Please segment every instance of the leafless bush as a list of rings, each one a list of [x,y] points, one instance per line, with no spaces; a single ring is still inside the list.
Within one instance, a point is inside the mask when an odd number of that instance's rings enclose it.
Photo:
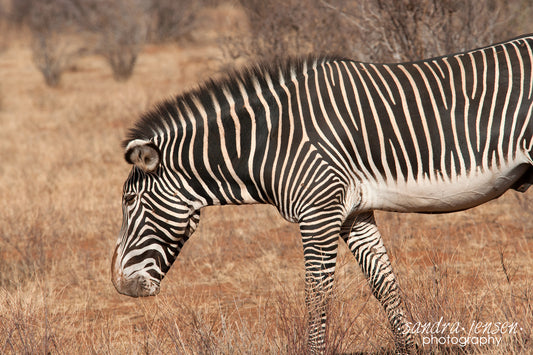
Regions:
[[[506,10],[509,5],[500,0],[461,1],[451,0],[364,0],[360,1],[342,0],[278,0],[266,2],[259,0],[239,0],[249,20],[250,36],[233,37],[224,41],[223,46],[227,55],[232,58],[243,56],[267,57],[310,53],[331,53],[345,55],[360,60],[383,61],[401,61],[412,60],[464,50],[493,42],[495,34],[502,36],[503,29],[510,18]]]
[[[152,20],[149,36],[151,41],[157,42],[161,42],[178,39],[189,33],[194,27],[197,19],[198,13],[206,0],[198,0],[194,1],[188,0],[153,0],[150,6],[150,13]]]
[[[9,18],[10,22],[16,25],[20,26],[26,23],[29,17],[30,11],[34,4],[36,0],[11,0],[10,5]]]
[[[113,72],[114,78],[119,81],[126,80],[131,76],[138,56],[146,40],[148,19],[147,15],[150,4],[148,0],[119,0],[115,1],[99,0],[84,1],[80,0],[71,0],[76,2],[86,15],[79,20],[81,26],[88,31],[96,34],[99,39],[96,50],[100,54],[106,58]]]
[[[356,34],[353,27],[340,12],[333,9],[320,0],[277,0],[273,1],[251,0],[239,0],[248,18],[251,37],[235,36],[225,39],[223,45],[228,56],[235,58],[241,56],[268,58],[290,55],[306,54],[311,52],[322,53],[353,53],[352,42]],[[336,3],[344,2],[334,9],[342,9],[353,4],[340,0],[331,0]]]
[[[102,0],[17,0],[12,3],[10,14],[11,22],[19,24],[27,23],[33,35],[33,44],[34,62],[43,74],[48,85],[53,86],[58,85],[63,71],[71,64],[72,59],[83,52],[93,51],[105,57],[109,64],[116,80],[126,80],[131,76],[139,54],[148,38],[156,42],[178,39],[193,28],[197,14],[204,1],[140,0],[118,0],[114,1]],[[87,46],[87,38],[92,39]],[[83,44],[83,51],[78,51]]]
[[[366,44],[366,55],[371,60],[387,61],[391,58],[396,61],[413,60],[465,50],[493,42],[495,34],[501,34],[502,28],[505,23],[503,13],[504,8],[503,3],[493,0],[467,1],[445,0],[365,0],[360,2],[356,13],[349,15],[359,27]]]
[[[122,0],[111,3],[106,2],[107,11],[103,14],[101,51],[108,61],[113,71],[113,74],[116,80],[126,80],[131,76],[139,53],[146,40],[147,26],[147,21],[142,0]]]
[[[71,65],[73,60],[83,51],[80,47],[74,35],[78,30],[76,23],[77,13],[72,1],[66,0],[44,0],[42,1],[34,1],[29,14],[28,25],[32,34],[32,50],[34,63],[44,76],[46,84],[53,87],[58,85],[60,81],[62,73]]]

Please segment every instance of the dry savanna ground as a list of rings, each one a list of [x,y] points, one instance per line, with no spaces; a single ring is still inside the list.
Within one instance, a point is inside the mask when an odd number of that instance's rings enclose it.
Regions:
[[[161,353],[208,354],[295,354],[304,352],[306,315],[303,292],[303,259],[297,225],[283,221],[273,208],[262,206],[212,207],[204,209],[200,225],[163,282],[160,296],[138,300],[117,294],[110,281],[110,258],[121,223],[121,188],[130,168],[122,159],[121,140],[138,115],[160,99],[183,91],[223,69],[220,52],[210,36],[178,44],[150,45],[143,49],[131,81],[116,83],[103,58],[83,57],[65,74],[58,89],[47,88],[33,64],[26,35],[14,33],[0,60],[0,353],[104,354]],[[416,339],[422,353],[533,354],[533,194],[509,192],[504,197],[472,210],[454,214],[425,216],[379,213],[377,218],[407,303],[412,326],[419,332]],[[354,259],[343,244],[340,251],[336,287],[331,306],[327,350],[331,353],[381,353],[393,350],[392,337],[383,312],[373,297]],[[470,336],[469,346],[454,345],[453,339]],[[463,329],[441,329],[446,322],[460,325]],[[440,327],[424,331],[416,322]],[[469,330],[473,322],[481,327],[478,332]]]

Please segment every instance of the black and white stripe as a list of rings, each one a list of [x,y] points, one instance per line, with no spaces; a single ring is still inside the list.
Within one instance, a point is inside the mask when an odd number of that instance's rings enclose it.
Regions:
[[[497,197],[510,188],[525,190],[533,182],[531,168],[533,88],[533,36],[523,37],[468,52],[410,63],[392,64],[374,64],[329,57],[294,60],[235,73],[223,80],[209,82],[198,89],[162,103],[142,117],[125,142],[126,160],[135,166],[124,186],[124,222],[113,260],[113,281],[118,291],[135,297],[158,293],[160,282],[199,221],[199,209],[208,205],[267,203],[276,206],[285,219],[299,223],[303,240],[310,319],[309,352],[323,352],[327,296],[333,281],[339,236],[348,244],[366,276],[375,295],[385,308],[401,350],[408,349],[412,343],[411,335],[403,333],[406,321],[395,278],[371,211],[378,209],[405,212],[450,212],[472,207]]]

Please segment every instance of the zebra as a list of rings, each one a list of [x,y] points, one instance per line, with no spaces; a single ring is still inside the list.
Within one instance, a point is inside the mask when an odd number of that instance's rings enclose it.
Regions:
[[[309,314],[308,353],[323,353],[325,349],[326,308],[334,277],[338,244],[342,238],[356,258],[375,296],[385,310],[399,352],[410,352],[414,346],[413,336],[409,333],[405,308],[391,263],[374,218],[374,210],[425,213],[445,213],[468,209],[498,197],[511,188],[523,192],[533,183],[533,126],[531,122],[533,103],[533,34],[470,51],[408,63],[366,63],[333,56],[311,56],[256,65],[207,82],[188,92],[163,101],[141,116],[124,141],[125,159],[133,167],[123,187],[123,222],[112,260],[112,282],[119,293],[135,297],[159,294],[161,281],[198,225],[201,207],[211,205],[271,203],[284,219],[299,224],[303,245],[305,268],[305,298]]]

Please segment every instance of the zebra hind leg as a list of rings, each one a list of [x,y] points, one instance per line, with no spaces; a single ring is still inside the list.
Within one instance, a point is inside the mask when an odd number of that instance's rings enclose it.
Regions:
[[[413,336],[406,330],[408,329],[405,314],[404,306],[399,293],[399,289],[385,248],[380,234],[375,223],[373,212],[358,214],[345,222],[341,236],[348,246],[356,258],[369,284],[374,295],[383,307],[388,317],[389,322],[393,332],[398,353],[409,353],[413,352]]]

